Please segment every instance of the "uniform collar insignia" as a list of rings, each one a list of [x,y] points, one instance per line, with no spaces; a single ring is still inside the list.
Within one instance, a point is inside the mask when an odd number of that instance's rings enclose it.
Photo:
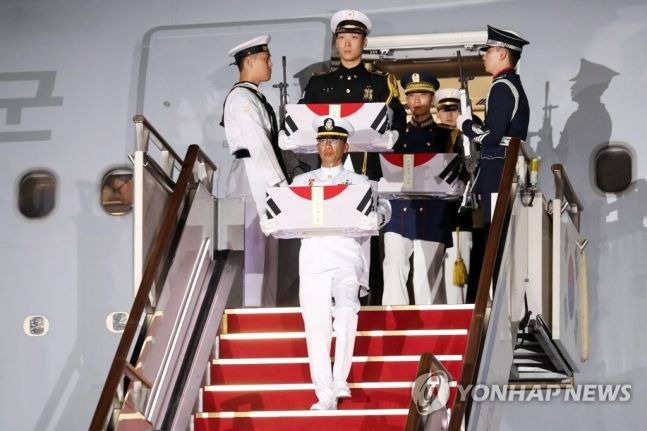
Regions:
[[[429,117],[429,118],[419,123],[412,119],[411,120],[411,125],[418,128],[427,128],[433,125],[434,123],[433,117]]]
[[[506,77],[506,76],[515,72],[514,68],[506,68],[493,77],[493,81],[494,80]]]

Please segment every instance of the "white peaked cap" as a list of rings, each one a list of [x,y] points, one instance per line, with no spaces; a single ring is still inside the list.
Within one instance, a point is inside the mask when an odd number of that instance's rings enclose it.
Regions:
[[[356,33],[369,34],[372,28],[372,24],[367,15],[359,11],[353,10],[340,10],[333,15],[331,19],[331,29],[333,33],[347,32]]]
[[[324,138],[328,137],[333,138],[346,138],[354,133],[354,128],[350,122],[338,116],[326,115],[328,116],[321,116],[314,119],[312,124],[313,128],[317,134],[317,138]]]
[[[260,52],[269,52],[268,44],[271,39],[271,35],[262,35],[251,39],[244,42],[236,46],[229,50],[228,55],[232,57],[240,58]]]

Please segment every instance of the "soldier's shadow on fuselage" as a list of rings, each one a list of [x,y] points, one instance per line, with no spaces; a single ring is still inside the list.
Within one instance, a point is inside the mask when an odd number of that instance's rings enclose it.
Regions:
[[[578,104],[577,109],[568,117],[557,146],[553,149],[551,145],[538,145],[537,153],[544,161],[544,172],[549,169],[552,162],[561,163],[564,167],[568,177],[584,207],[580,231],[582,236],[590,240],[587,252],[589,270],[590,304],[596,304],[599,281],[600,243],[604,240],[603,236],[607,211],[605,197],[595,186],[593,164],[596,152],[609,145],[612,129],[611,117],[601,98],[613,79],[618,73],[603,65],[581,59],[579,73],[572,79],[571,94],[572,100]],[[591,308],[591,322],[595,321],[597,310]],[[546,136],[540,136],[541,140],[546,140],[552,144],[552,136],[548,141]],[[544,184],[552,184],[547,178]]]

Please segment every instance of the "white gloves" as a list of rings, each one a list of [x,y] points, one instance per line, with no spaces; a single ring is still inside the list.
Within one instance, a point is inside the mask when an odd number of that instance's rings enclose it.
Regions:
[[[386,199],[380,198],[379,197],[377,205],[377,212],[382,215],[382,219],[380,224],[379,224],[378,228],[381,228],[389,222],[391,218],[392,214],[392,209],[390,201]]]
[[[362,221],[359,226],[360,229],[370,231],[376,231],[380,229],[390,220],[391,216],[392,210],[390,202],[386,199],[379,198],[377,206],[377,211],[373,211],[368,214]]]
[[[297,147],[296,143],[292,141],[291,137],[288,136],[284,130],[280,130],[278,134],[278,141],[279,147],[283,150],[293,150],[297,148]]]
[[[370,147],[372,151],[390,150],[392,149],[399,136],[399,132],[395,130],[388,130],[374,139]]]
[[[384,132],[389,134],[388,141],[389,147],[387,147],[391,149],[398,139],[399,135],[399,132],[396,130],[390,130],[386,132]]]
[[[463,129],[463,123],[468,120],[471,120],[470,116],[463,114],[461,114],[457,119],[457,127],[461,132]]]
[[[457,179],[450,185],[449,189],[449,193],[452,195],[456,196],[461,195],[464,193],[466,184],[462,181],[463,180]]]
[[[276,219],[268,219],[266,215],[264,214],[260,216],[260,226],[263,233],[267,236],[277,231],[276,223]]]
[[[360,229],[368,231],[375,231],[379,229],[378,224],[378,214],[374,211],[372,211],[366,216],[364,218],[361,222],[359,226]]]

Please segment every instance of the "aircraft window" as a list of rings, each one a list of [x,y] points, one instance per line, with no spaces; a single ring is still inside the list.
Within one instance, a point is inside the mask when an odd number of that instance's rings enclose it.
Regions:
[[[104,175],[101,188],[101,205],[108,214],[115,215],[122,215],[127,214],[132,210],[133,196],[133,178],[132,169],[126,168],[118,168],[111,170]]]
[[[598,188],[604,192],[611,193],[619,193],[625,190],[630,186],[632,179],[632,153],[626,148],[619,145],[610,145],[602,148],[597,154],[595,158],[595,177]]]
[[[20,179],[18,194],[18,204],[20,212],[27,218],[43,218],[50,214],[55,205],[56,185],[56,178],[52,173],[44,170],[36,170],[27,173]]]

